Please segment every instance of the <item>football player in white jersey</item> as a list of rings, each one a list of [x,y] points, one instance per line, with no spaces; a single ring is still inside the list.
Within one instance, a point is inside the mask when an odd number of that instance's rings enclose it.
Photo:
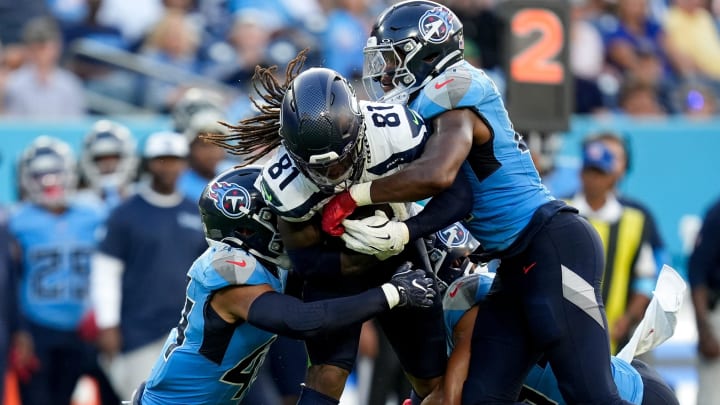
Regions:
[[[385,282],[399,261],[410,260],[420,265],[424,259],[413,249],[403,250],[403,246],[389,254],[363,255],[344,248],[342,241],[320,232],[321,207],[335,194],[344,190],[357,181],[366,181],[394,173],[422,153],[429,131],[417,114],[405,106],[358,101],[349,82],[332,69],[312,68],[298,74],[302,67],[302,54],[288,67],[285,84],[281,85],[273,76],[274,69],[257,69],[256,80],[262,84],[256,87],[264,102],[253,101],[261,112],[260,116],[239,122],[227,137],[214,137],[210,139],[251,162],[274,151],[256,184],[267,204],[279,216],[278,227],[294,267],[305,279],[304,300],[313,301],[350,294]],[[379,315],[379,320],[412,384],[414,397],[426,397],[440,387],[446,362],[440,302],[432,308],[420,310],[410,309]],[[299,404],[337,404],[348,376],[355,363],[361,324],[305,341],[311,363]],[[442,198],[434,198],[426,208],[438,213],[430,223],[415,223],[408,219],[410,241],[429,234],[464,217],[470,211],[471,199],[462,185],[463,177],[458,175],[457,186],[446,194],[454,196],[452,205]],[[405,205],[374,207],[386,217],[393,216],[405,219],[410,215]],[[441,398],[435,393],[426,403]]]

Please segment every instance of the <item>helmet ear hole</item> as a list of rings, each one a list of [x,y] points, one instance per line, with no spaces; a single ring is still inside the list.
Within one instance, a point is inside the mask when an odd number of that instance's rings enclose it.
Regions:
[[[435,61],[440,55],[439,53],[432,53],[434,54],[430,54],[424,57],[423,60],[425,62],[431,63]]]

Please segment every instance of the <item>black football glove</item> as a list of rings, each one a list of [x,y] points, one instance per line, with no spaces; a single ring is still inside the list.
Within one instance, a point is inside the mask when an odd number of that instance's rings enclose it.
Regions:
[[[433,305],[436,293],[433,279],[429,277],[423,270],[413,269],[411,263],[406,262],[397,269],[389,282],[397,289],[400,299],[397,306],[402,307],[406,306],[411,307],[428,308]]]

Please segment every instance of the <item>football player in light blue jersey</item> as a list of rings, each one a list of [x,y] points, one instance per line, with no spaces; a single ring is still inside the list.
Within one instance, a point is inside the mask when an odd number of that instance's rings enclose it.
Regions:
[[[443,299],[443,306],[445,314],[445,324],[448,341],[448,350],[450,357],[447,377],[447,381],[462,381],[461,377],[456,376],[451,372],[461,372],[464,365],[465,369],[469,360],[468,345],[474,324],[477,309],[476,305],[484,299],[490,290],[495,277],[495,272],[479,272],[461,277],[450,284]],[[528,400],[538,405],[547,404],[565,404],[558,387],[557,381],[549,365],[545,361],[545,366],[538,364],[534,365],[525,380],[519,400]],[[640,374],[628,363],[614,356],[611,359],[612,374],[621,397],[637,405],[642,404],[643,385]],[[462,384],[446,384],[445,394],[450,404],[457,403],[462,389]],[[456,389],[446,389],[451,385]]]
[[[212,180],[203,191],[199,204],[206,237],[210,246],[193,264],[188,273],[187,295],[179,324],[170,333],[148,379],[137,390],[132,401],[136,405],[162,405],[237,404],[253,382],[268,350],[278,334],[299,338],[309,338],[327,329],[338,330],[395,307],[429,307],[435,297],[433,281],[420,270],[412,270],[409,264],[401,265],[387,283],[353,296],[306,303],[283,293],[288,261],[275,225],[276,216],[264,203],[261,194],[252,186],[261,170],[254,167],[230,169]]]
[[[478,304],[489,294],[495,276],[495,272],[481,271],[457,278],[451,283],[443,299],[443,305],[445,313],[445,323],[448,339],[449,365],[445,380],[451,383],[445,385],[446,404],[459,404],[462,390],[463,372],[467,370],[469,359],[469,345]],[[630,363],[618,357],[611,356],[611,372],[621,398],[638,405],[677,404],[678,401],[671,389],[653,369],[636,359]],[[566,403],[561,394],[556,377],[546,360],[534,365],[525,379],[518,400],[539,405],[557,405]]]
[[[394,4],[381,13],[373,27],[365,49],[364,77],[368,94],[386,101],[405,103],[418,112],[434,130],[422,155],[397,173],[369,182],[355,184],[326,204],[323,214],[323,230],[342,236],[347,246],[359,252],[396,250],[409,242],[409,229],[404,222],[379,219],[343,220],[359,206],[371,204],[422,200],[445,190],[459,177],[468,177],[471,184],[473,209],[464,224],[479,242],[486,256],[502,258],[497,277],[495,294],[490,294],[478,314],[472,341],[473,347],[484,348],[472,351],[470,366],[463,394],[463,404],[516,401],[525,374],[542,355],[547,358],[558,378],[564,398],[570,403],[623,404],[611,375],[606,319],[602,304],[599,285],[603,268],[603,249],[598,234],[574,209],[555,199],[542,184],[526,144],[514,130],[500,93],[490,78],[463,58],[464,44],[462,23],[454,13],[443,5],[428,0],[411,0]]]
[[[138,166],[138,157],[135,138],[126,126],[110,120],[103,119],[94,123],[89,132],[85,135],[79,161],[79,166],[86,188],[78,191],[78,197],[82,200],[103,206],[108,212],[134,192],[132,181],[133,182]]]
[[[89,307],[89,281],[90,259],[97,245],[97,233],[105,216],[98,207],[77,203],[73,198],[77,183],[76,161],[69,145],[58,139],[41,135],[21,155],[19,167],[20,182],[26,199],[11,214],[8,225],[11,236],[18,248],[21,271],[19,290],[21,314],[27,322],[27,329],[40,365],[26,380],[20,381],[23,404],[38,405],[53,403],[68,403],[78,379],[86,372],[93,355],[93,346],[81,340],[78,330],[82,319]],[[28,342],[28,339],[16,339],[16,342]]]
[[[430,251],[440,282],[448,286],[443,295],[444,322],[446,330],[448,354],[450,358],[446,378],[444,404],[449,405],[459,404],[470,356],[468,343],[472,335],[477,308],[490,292],[495,278],[498,261],[494,261],[481,265],[472,262],[471,255],[479,243],[459,224],[454,224],[434,234]],[[669,386],[654,370],[640,360],[635,359],[630,363],[618,357],[611,356],[611,371],[621,398],[638,405],[677,404],[677,399]],[[544,359],[533,366],[525,379],[518,400],[539,405],[551,405],[566,404],[560,392],[557,380],[551,368]],[[646,338],[644,342],[637,345],[644,351],[652,350],[672,335],[671,330],[660,337],[656,334],[657,339]],[[667,289],[667,285],[655,287],[659,290]],[[644,315],[651,320],[654,315]]]

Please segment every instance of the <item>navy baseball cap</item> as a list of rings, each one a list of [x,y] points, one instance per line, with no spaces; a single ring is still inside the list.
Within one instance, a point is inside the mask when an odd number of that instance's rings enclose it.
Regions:
[[[607,174],[612,173],[614,169],[615,157],[607,146],[602,141],[594,141],[586,145],[583,151],[583,169],[596,169]]]

